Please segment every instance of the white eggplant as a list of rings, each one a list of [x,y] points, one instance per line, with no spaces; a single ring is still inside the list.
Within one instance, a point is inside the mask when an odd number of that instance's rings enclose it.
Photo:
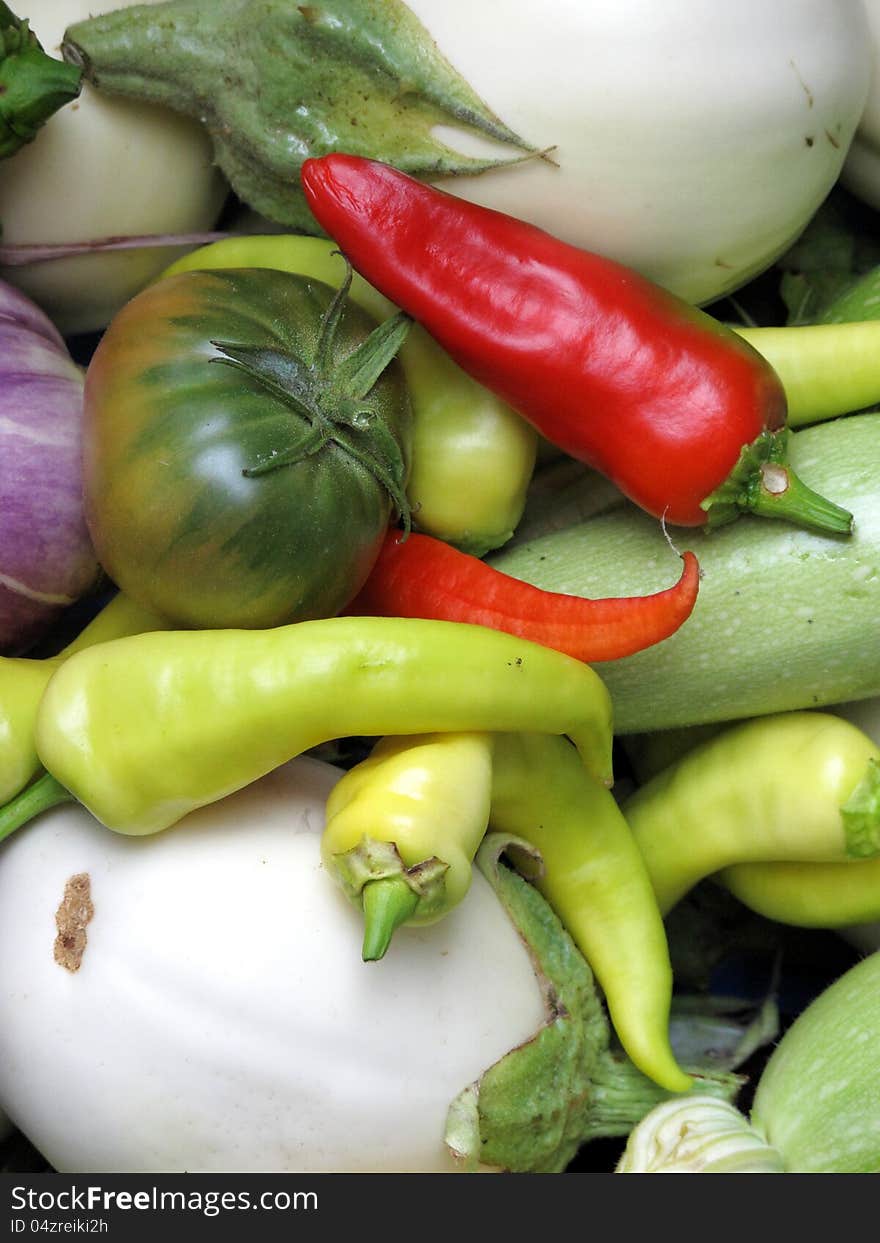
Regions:
[[[0,1103],[52,1165],[61,1171],[406,1169],[441,1170],[453,1166],[442,1140],[446,1109],[453,1096],[491,1062],[534,1032],[543,1019],[542,999],[528,956],[485,882],[474,885],[474,898],[432,935],[412,933],[380,967],[360,961],[360,917],[319,865],[323,804],[339,772],[304,758],[162,836],[134,841],[106,832],[81,809],[56,810],[4,845],[0,884]],[[94,916],[80,921],[84,950],[54,946],[57,913],[72,876],[87,876]]]
[[[874,209],[880,209],[880,0],[863,0],[869,28],[870,39],[869,43],[872,65],[868,96],[857,130],[846,159],[841,176],[842,183],[853,193]]]
[[[211,228],[227,190],[211,161],[209,141],[198,125],[160,107],[103,97],[85,84],[79,98],[53,115],[33,141],[0,167],[0,222],[3,244],[84,242],[111,236],[194,232]],[[0,276],[23,290],[49,314],[64,335],[103,328],[116,310],[181,252],[159,248],[82,256],[0,268]],[[58,57],[65,26],[90,14],[131,5],[137,0],[13,0],[17,16],[28,19],[47,53]]]
[[[624,1135],[654,1104],[669,1097],[611,1047],[608,1021],[588,967],[536,889],[497,862],[494,843],[464,902],[435,926],[401,930],[381,964],[361,961],[362,918],[319,862],[325,801],[341,771],[303,756],[165,833],[136,839],[108,832],[80,807],[55,808],[8,840],[0,850],[0,1106],[59,1172],[157,1172],[438,1172],[477,1167],[478,1158],[497,1168],[560,1170],[593,1135]],[[702,1088],[729,1097],[742,1081],[723,1073],[696,1077]]]
[[[769,265],[799,234],[837,179],[866,99],[870,69],[870,42],[860,0],[745,0],[725,5],[699,0],[552,0],[538,8],[524,0],[407,0],[453,65],[505,124],[539,149],[553,148],[552,161],[537,159],[444,183],[454,193],[530,220],[562,238],[628,263],[691,301],[703,304],[737,287]],[[478,138],[459,134],[453,144],[471,155],[492,150]]]
[[[769,266],[804,228],[839,176],[867,97],[871,65],[867,22],[860,0],[741,0],[731,6],[700,0],[551,0],[539,6],[520,0],[328,0],[316,8],[271,0],[177,0],[166,5],[160,22],[151,8],[70,26],[64,53],[106,92],[159,101],[203,122],[212,136],[216,158],[242,201],[264,216],[305,232],[316,228],[302,198],[298,169],[303,157],[341,149],[381,159],[487,205],[532,222],[570,242],[624,261],[694,303],[715,300]],[[229,89],[228,75],[261,82],[254,95]]]

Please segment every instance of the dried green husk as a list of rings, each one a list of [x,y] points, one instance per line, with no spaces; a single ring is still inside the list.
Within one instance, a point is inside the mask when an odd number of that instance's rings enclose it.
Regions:
[[[590,968],[543,897],[524,878],[500,861],[507,850],[526,872],[540,866],[540,858],[527,843],[494,832],[486,837],[475,859],[528,946],[545,993],[548,1021],[534,1038],[504,1056],[456,1098],[449,1110],[446,1142],[468,1169],[479,1165],[517,1172],[559,1172],[565,1169],[582,1145],[600,1137],[623,1137],[655,1104],[675,1097],[644,1076],[612,1042],[610,1024]],[[731,1101],[742,1086],[743,1078],[727,1070],[688,1067],[695,1077],[694,1092]]]
[[[163,4],[135,6],[72,25],[66,33],[62,52],[98,90],[167,106],[202,122],[212,139],[216,161],[240,199],[267,218],[306,232],[319,232],[300,190],[299,172],[304,159],[337,150],[386,161],[417,177],[474,173],[516,160],[533,150],[485,105],[440,53],[428,32],[401,0],[323,0],[315,4],[297,4],[289,0],[172,0]],[[459,154],[435,135],[435,126],[450,125],[504,144],[498,157],[477,159]]]

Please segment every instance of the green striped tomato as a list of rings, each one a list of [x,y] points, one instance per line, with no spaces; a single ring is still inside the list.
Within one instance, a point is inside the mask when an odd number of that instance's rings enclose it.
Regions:
[[[371,568],[395,508],[405,509],[411,418],[405,381],[393,356],[408,326],[400,316],[379,327],[366,312],[321,282],[276,270],[189,271],[158,282],[134,297],[111,322],[89,365],[85,390],[84,479],[87,521],[101,563],[114,582],[130,597],[182,627],[265,627],[338,613],[358,591]]]

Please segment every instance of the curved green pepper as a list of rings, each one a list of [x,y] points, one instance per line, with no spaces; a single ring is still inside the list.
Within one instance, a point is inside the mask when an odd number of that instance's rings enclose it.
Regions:
[[[197,807],[212,803],[320,743],[346,736],[472,731],[528,730],[569,735],[597,780],[611,784],[611,703],[603,682],[591,667],[549,649],[488,628],[456,623],[409,619],[336,617],[263,630],[175,631],[121,639],[79,652],[56,671],[42,697],[37,719],[37,752],[49,775],[24,792],[30,800],[0,809],[0,840],[51,803],[77,798],[105,825],[122,833],[147,834],[165,829]]]
[[[639,1069],[666,1089],[680,1092],[692,1086],[689,1077],[679,1068],[668,1044],[672,977],[665,932],[645,864],[612,795],[588,773],[578,752],[564,738],[535,733],[449,733],[422,737],[384,738],[368,759],[349,771],[330,793],[321,851],[325,866],[365,916],[364,959],[381,958],[397,925],[431,922],[447,914],[466,893],[471,877],[471,863],[488,826],[511,841],[510,851],[521,859],[516,844],[535,847],[540,866],[527,869],[593,970],[604,991],[611,1018],[624,1049]]]
[[[795,712],[755,719],[731,728],[696,747],[636,791],[622,806],[643,855],[660,907],[665,914],[700,880],[738,863],[838,863],[849,867],[880,852],[880,749],[865,734],[843,718],[820,712]]]
[[[398,355],[409,390],[413,416],[411,468],[407,489],[414,527],[479,556],[507,542],[522,514],[536,458],[537,434],[519,415],[462,371],[419,325],[413,325]],[[294,235],[232,237],[188,253],[166,270],[164,276],[200,269],[265,267],[303,275],[338,287],[345,276],[345,262],[334,243],[326,239]],[[353,300],[381,321],[395,312],[393,305],[357,274],[349,291]]]
[[[669,1018],[672,990],[672,973],[664,926],[645,864],[627,824],[610,792],[594,780],[566,739],[531,733],[504,734],[495,741],[490,828],[536,847],[543,863],[533,879],[590,965],[605,994],[611,1019],[624,1050],[643,1073],[670,1091],[686,1091],[693,1082],[679,1066],[669,1045]]]

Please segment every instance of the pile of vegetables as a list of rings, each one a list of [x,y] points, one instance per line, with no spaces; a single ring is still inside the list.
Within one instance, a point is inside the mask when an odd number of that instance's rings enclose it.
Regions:
[[[620,1169],[877,1171],[875,955],[843,976],[788,1027],[746,1105],[747,1058],[779,1035],[771,999],[719,1041],[715,986],[690,996],[675,928],[695,901],[755,922],[771,945],[800,928],[872,948],[880,918],[880,540],[880,232],[847,192],[871,118],[870,23],[861,3],[779,2],[755,47],[753,7],[552,4],[540,24],[513,0],[495,6],[509,28],[509,55],[499,57],[486,15],[451,3],[163,0],[89,14],[64,0],[29,17],[0,6],[0,370],[0,548],[0,1030],[0,1107],[56,1171],[567,1170],[601,1137],[620,1144]],[[63,195],[45,176],[52,149],[79,196],[52,222]],[[581,67],[583,40],[608,52],[588,83]],[[222,227],[241,209],[258,218],[256,235]],[[154,157],[175,187],[156,204]],[[817,1065],[828,1080],[813,1102],[802,1095]],[[131,158],[151,189],[125,184]]]

